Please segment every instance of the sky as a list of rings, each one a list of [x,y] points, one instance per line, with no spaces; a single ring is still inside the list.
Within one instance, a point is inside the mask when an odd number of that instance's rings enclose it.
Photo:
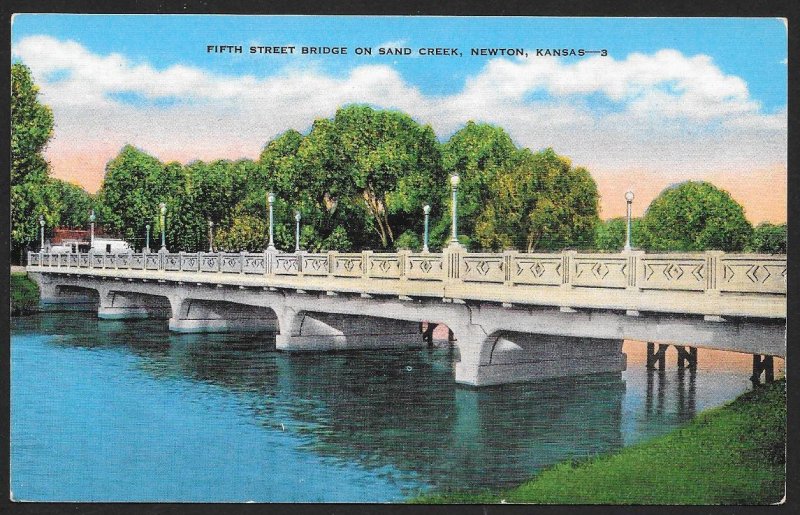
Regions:
[[[52,107],[56,126],[46,153],[54,175],[96,192],[102,182],[105,164],[129,143],[165,161],[256,158],[266,143],[289,128],[307,133],[315,119],[332,117],[339,106],[357,103],[404,111],[421,123],[430,124],[443,142],[470,120],[502,126],[518,146],[538,150],[549,147],[592,172],[601,195],[601,218],[625,215],[624,191],[635,192],[633,212],[637,217],[665,187],[687,180],[707,180],[730,192],[743,206],[751,223],[787,221],[787,28],[784,20],[764,18],[691,18],[361,17],[168,15],[81,15],[17,14],[12,20],[12,59],[30,66],[44,103]],[[607,55],[538,56],[537,49],[605,50]],[[471,55],[471,49],[522,48],[523,56]],[[347,54],[302,55],[301,47],[347,47]],[[294,54],[249,53],[250,46],[294,46]],[[208,45],[241,45],[242,54],[208,51]],[[460,55],[423,56],[419,49],[455,49]],[[381,48],[409,48],[412,55],[378,55]],[[356,48],[368,49],[372,55],[357,55]]]

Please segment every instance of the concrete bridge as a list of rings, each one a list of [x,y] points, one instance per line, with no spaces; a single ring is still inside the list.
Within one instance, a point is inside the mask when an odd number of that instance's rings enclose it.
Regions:
[[[285,351],[312,351],[422,347],[421,323],[428,322],[427,339],[434,324],[444,324],[452,331],[461,357],[455,368],[456,382],[477,386],[601,372],[619,372],[626,368],[623,339],[648,342],[648,366],[664,366],[664,351],[669,344],[678,347],[680,363],[696,364],[696,346],[754,354],[754,379],[763,371],[769,376],[773,356],[786,357],[786,256],[714,253],[650,254],[632,250],[618,254],[550,253],[469,253],[456,244],[439,253],[372,253],[283,253],[271,250],[260,253],[151,253],[29,254],[27,272],[40,286],[43,303],[92,302],[101,318],[168,318],[170,330],[185,332],[224,331],[268,331],[277,333],[276,348]]]

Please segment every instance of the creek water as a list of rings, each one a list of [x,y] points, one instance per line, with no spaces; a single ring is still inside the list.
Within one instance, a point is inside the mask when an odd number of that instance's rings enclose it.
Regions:
[[[625,342],[629,368],[624,372],[477,389],[455,385],[452,370],[458,351],[446,342],[422,350],[295,354],[274,351],[274,336],[237,334],[180,335],[169,332],[163,320],[106,321],[86,312],[53,312],[13,319],[11,325],[11,491],[15,500],[60,501],[116,501],[397,502],[426,492],[509,488],[555,462],[607,453],[680,426],[705,409],[723,404],[750,388],[751,356],[700,349],[698,371],[678,371],[672,347],[665,372],[646,372],[644,343]]]

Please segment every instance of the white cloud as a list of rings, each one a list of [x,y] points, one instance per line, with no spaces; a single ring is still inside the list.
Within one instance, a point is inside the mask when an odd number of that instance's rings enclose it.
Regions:
[[[447,137],[470,119],[494,123],[507,129],[518,144],[536,149],[549,146],[598,173],[639,170],[655,174],[701,174],[708,170],[742,170],[786,165],[786,110],[765,114],[740,77],[724,73],[707,55],[686,56],[676,50],[662,50],[652,54],[632,54],[621,60],[596,56],[568,63],[557,58],[492,59],[455,94],[443,96],[425,95],[389,65],[362,65],[344,77],[332,77],[315,66],[299,67],[296,62],[267,78],[221,75],[181,64],[159,70],[146,63],[136,63],[119,54],[96,55],[77,43],[33,35],[15,45],[12,52],[32,69],[44,101],[53,107],[57,127],[48,154],[58,175],[60,166],[74,166],[74,156],[104,153],[103,162],[109,159],[128,141],[164,159],[200,159],[255,157],[268,139],[291,127],[305,132],[315,118],[331,116],[340,105],[357,102],[406,111],[422,123],[430,123],[440,137]],[[118,95],[132,94],[152,103],[144,106],[123,102]],[[395,46],[403,40],[380,45]]]

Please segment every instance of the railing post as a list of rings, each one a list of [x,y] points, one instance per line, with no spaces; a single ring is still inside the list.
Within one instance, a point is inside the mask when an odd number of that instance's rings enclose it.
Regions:
[[[412,251],[407,249],[398,251],[398,263],[399,275],[400,281],[404,282],[408,282],[408,277],[407,272]]]
[[[513,250],[504,250],[503,254],[504,285],[509,286],[513,286],[514,282],[514,274],[516,263],[516,257],[519,251]]]
[[[705,251],[706,278],[705,293],[712,296],[719,296],[720,294],[719,286],[723,278],[723,271],[720,265],[721,259],[725,254],[723,251],[713,250]]]
[[[362,278],[367,279],[369,276],[369,262],[373,251],[369,250],[364,250],[366,251],[362,251]]]
[[[577,251],[573,250],[566,250],[561,252],[562,277],[561,288],[566,289],[571,289],[573,286],[573,273],[575,265],[575,259],[577,255]]]
[[[240,250],[239,263],[239,269],[240,274],[245,274],[244,270],[245,256],[247,252],[247,251],[243,250],[241,252]]]
[[[202,259],[204,254],[201,250],[196,253],[197,257],[197,271],[199,274],[202,270]]]
[[[640,281],[640,270],[643,277],[643,273],[642,257],[645,252],[638,250],[630,250],[628,251],[623,251],[623,255],[627,257],[627,267],[628,273],[626,289],[635,292],[641,290]]]
[[[328,253],[328,277],[332,279],[335,270],[336,262],[336,256],[338,253],[337,251],[329,250]]]
[[[222,252],[217,252],[217,268],[216,272],[219,273],[221,273],[222,263]]]
[[[276,261],[277,251],[268,249],[264,251],[265,259],[265,274],[269,276],[275,276]]]
[[[461,245],[449,245],[443,249],[443,258],[445,261],[446,279],[445,277],[446,284],[459,284],[463,282],[460,276],[460,267],[463,255],[466,254],[466,250]]]

